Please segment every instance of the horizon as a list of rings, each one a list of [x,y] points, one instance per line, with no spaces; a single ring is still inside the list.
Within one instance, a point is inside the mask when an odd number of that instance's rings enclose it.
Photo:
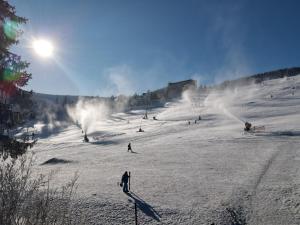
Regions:
[[[300,47],[297,37],[300,32],[294,29],[299,23],[300,17],[297,13],[300,3],[296,1],[291,0],[284,4],[280,1],[273,1],[271,5],[266,1],[229,1],[222,3],[215,1],[197,1],[191,0],[186,2],[176,1],[139,1],[129,0],[125,2],[104,0],[100,1],[60,1],[42,2],[35,0],[22,1],[10,0],[11,4],[16,7],[17,15],[26,17],[29,21],[23,28],[24,32],[18,45],[14,46],[13,51],[20,55],[31,64],[28,71],[32,73],[33,77],[26,89],[45,94],[100,96],[106,97],[119,94],[130,95],[158,89],[166,86],[168,82],[174,82],[190,79],[196,79],[198,84],[213,85],[224,81],[285,68],[295,67],[299,65]],[[46,38],[54,44],[53,57],[49,59],[38,57],[30,47],[34,38]]]
[[[138,93],[139,92],[135,92],[132,94],[126,95],[121,93],[117,95],[106,96],[94,95],[84,95],[56,94],[47,93],[35,92],[37,94],[48,95],[64,97],[66,96],[73,97],[87,97],[106,98],[111,98],[112,96],[117,97],[122,95],[128,97],[130,97],[136,94],[138,95],[142,95],[146,93],[148,91],[152,92],[165,88],[167,88],[169,83],[177,83],[188,80],[194,80],[192,79],[187,79],[185,80],[171,81],[167,83],[162,87],[159,87],[155,89],[151,90],[147,90],[147,91]],[[258,75],[264,75],[262,74],[277,72],[282,70],[299,69],[300,69],[300,67],[296,66],[293,66],[295,67],[276,69],[271,71],[267,71],[249,75],[239,77],[232,79],[222,81],[218,83],[208,84],[209,85],[204,84],[205,87],[206,88],[215,88],[227,82],[231,82],[238,81],[241,79],[251,78],[252,77]],[[291,77],[296,76],[298,75],[290,75],[286,77]],[[270,78],[269,80],[277,79],[281,79],[279,78]],[[197,84],[198,89],[200,87],[198,83]],[[195,80],[196,82],[198,81],[196,80]],[[203,84],[199,84],[202,85],[204,85]]]

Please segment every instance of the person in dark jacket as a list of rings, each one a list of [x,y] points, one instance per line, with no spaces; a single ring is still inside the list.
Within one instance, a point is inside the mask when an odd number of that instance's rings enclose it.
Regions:
[[[131,147],[131,143],[129,143],[128,146],[128,153],[129,151],[133,152]]]
[[[128,186],[129,176],[127,171],[125,171],[125,172],[122,176],[121,183],[122,188],[123,186],[123,192],[128,193]]]

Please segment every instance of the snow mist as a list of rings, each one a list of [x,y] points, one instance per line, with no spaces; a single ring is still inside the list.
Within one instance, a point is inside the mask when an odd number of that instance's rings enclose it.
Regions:
[[[68,106],[67,108],[67,112],[74,122],[76,124],[86,133],[90,133],[96,131],[98,126],[107,119],[111,111],[110,107],[104,102],[97,99],[87,99],[81,98],[83,99],[79,99],[75,106]]]
[[[241,117],[243,116],[241,115],[245,114],[243,107],[236,107],[235,104],[236,101],[242,102],[246,103],[250,101],[253,101],[253,94],[259,90],[257,85],[253,84],[245,86],[240,86],[224,89],[226,90],[212,90],[205,99],[204,102],[205,107],[215,112],[221,113],[234,120],[238,122],[244,123],[247,121]]]

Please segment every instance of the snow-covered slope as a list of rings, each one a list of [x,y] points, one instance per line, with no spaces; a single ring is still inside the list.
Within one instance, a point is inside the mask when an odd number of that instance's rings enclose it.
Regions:
[[[88,133],[91,143],[84,143],[81,129],[72,125],[46,138],[41,138],[32,151],[36,152],[36,171],[45,173],[59,168],[55,181],[56,184],[66,183],[78,170],[79,176],[78,199],[89,216],[90,224],[134,224],[134,216],[133,201],[137,202],[139,210],[138,215],[139,224],[247,224],[300,224],[300,82],[300,75],[292,78],[266,81],[262,84],[247,86],[225,91],[213,91],[207,94],[185,94],[180,102],[170,103],[163,108],[154,109],[148,112],[148,120],[141,119],[145,111],[136,111],[112,115],[104,120],[94,122],[93,132]],[[131,172],[131,195],[125,195],[118,184],[122,174],[126,170]],[[250,134],[243,131],[244,121],[248,121],[257,126],[265,126],[264,132]],[[53,157],[71,161],[70,163],[41,165],[45,161]],[[131,141],[134,153],[127,152],[127,145]],[[195,122],[200,114],[203,120]],[[140,126],[146,132],[137,132]],[[152,120],[153,115],[159,120]]]

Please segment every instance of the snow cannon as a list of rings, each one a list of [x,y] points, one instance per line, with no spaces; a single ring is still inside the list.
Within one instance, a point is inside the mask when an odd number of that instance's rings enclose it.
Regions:
[[[89,142],[89,140],[86,133],[85,132],[84,138],[84,142]]]
[[[250,131],[252,126],[252,124],[248,122],[245,122],[245,126],[244,131]]]

